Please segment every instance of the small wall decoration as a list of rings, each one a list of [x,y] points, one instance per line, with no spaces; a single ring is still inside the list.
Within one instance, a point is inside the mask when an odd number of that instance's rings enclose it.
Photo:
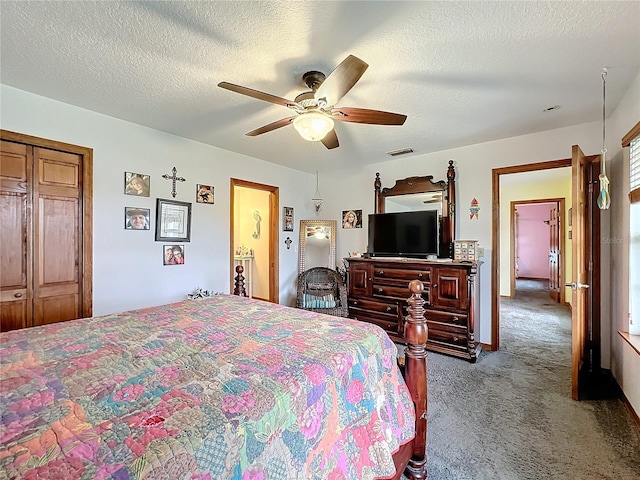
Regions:
[[[362,228],[362,210],[348,210],[342,212],[342,228],[347,229]]]
[[[260,230],[261,216],[259,211],[255,210],[253,215],[256,222],[256,229],[252,235],[253,239],[259,239],[260,237]]]
[[[196,203],[214,204],[214,187],[206,185],[198,184],[196,186]]]
[[[163,265],[177,265],[184,264],[184,247],[180,245],[163,245]]]
[[[172,182],[172,188],[171,193],[173,198],[175,198],[177,193],[176,188],[176,182],[178,181],[182,182],[186,181],[186,179],[182,177],[178,177],[177,174],[177,170],[175,166],[172,169],[172,175],[165,174],[161,177],[167,180],[171,180]]]
[[[283,242],[286,244],[287,248],[288,251],[290,248],[290,244],[291,246],[292,241],[290,237],[287,237],[285,241]]]
[[[156,216],[156,230],[155,241],[171,241],[190,242],[191,212],[191,203],[162,199],[157,199]]]
[[[125,172],[124,187],[124,194],[131,195],[149,197],[150,195],[150,176],[142,174],[131,172]]]
[[[150,209],[147,209],[135,207],[125,207],[125,229],[130,230],[150,230]]]
[[[283,207],[283,231],[293,231],[294,227],[293,228],[294,216],[293,218],[294,213],[294,209],[291,207]]]
[[[470,219],[476,218],[477,220],[479,217],[479,211],[480,209],[478,200],[474,197],[470,205]]]

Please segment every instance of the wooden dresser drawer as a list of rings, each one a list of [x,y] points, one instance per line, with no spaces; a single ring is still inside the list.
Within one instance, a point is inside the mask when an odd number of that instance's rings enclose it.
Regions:
[[[405,305],[409,297],[408,293],[408,283],[403,286],[387,285],[375,283],[372,291],[373,297],[377,297],[402,301]],[[425,287],[423,291],[422,296],[425,302],[429,303],[429,288]]]
[[[356,308],[349,307],[349,318],[375,324],[384,329],[388,333],[397,338],[399,335],[399,330],[398,317],[391,314]]]
[[[425,316],[429,322],[436,322],[448,325],[458,326],[466,329],[468,324],[468,317],[464,315],[439,311],[430,310],[426,309],[425,312]]]
[[[417,270],[401,269],[387,268],[383,265],[375,265],[374,270],[374,277],[376,280],[384,278],[406,280],[407,286],[410,281],[415,279],[420,280],[424,283],[430,283],[431,270],[426,268],[425,269]]]
[[[349,298],[348,301],[349,308],[354,308],[375,311],[394,315],[397,319],[398,311],[398,306],[396,303],[392,303],[378,302],[373,300],[359,299]]]
[[[468,347],[467,342],[467,337],[463,332],[459,333],[447,331],[429,327],[428,338],[428,344],[434,344],[462,351],[466,351]]]

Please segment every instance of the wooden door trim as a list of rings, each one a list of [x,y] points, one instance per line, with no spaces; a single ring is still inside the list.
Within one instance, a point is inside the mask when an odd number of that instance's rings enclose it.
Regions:
[[[82,190],[81,207],[82,213],[80,217],[82,236],[82,263],[79,267],[82,274],[82,317],[89,317],[93,315],[92,304],[93,300],[92,281],[93,249],[93,207],[92,203],[93,193],[93,149],[85,147],[0,129],[0,139],[7,141],[71,153],[81,156],[82,170]]]
[[[565,167],[571,167],[571,158],[550,161],[504,167],[492,169],[492,247],[491,270],[492,275],[491,286],[491,316],[492,320],[491,333],[491,343],[490,350],[495,351],[499,350],[499,327],[500,323],[499,306],[500,297],[499,293],[500,281],[499,283],[500,263],[499,255],[500,253],[500,176],[515,173],[519,173]]]
[[[234,266],[234,231],[235,187],[242,187],[269,192],[269,207],[270,211],[269,232],[269,256],[270,260],[269,279],[269,301],[273,303],[279,303],[279,252],[278,248],[279,232],[278,228],[279,198],[279,187],[233,178],[230,178],[230,236],[229,255],[230,261],[231,283],[230,292],[233,292],[233,284],[235,275]]]

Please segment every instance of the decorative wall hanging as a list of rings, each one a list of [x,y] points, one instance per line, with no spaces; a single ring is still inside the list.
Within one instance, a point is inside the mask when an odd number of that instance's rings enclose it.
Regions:
[[[323,204],[323,200],[319,191],[319,174],[317,170],[316,172],[316,190],[311,200],[314,206],[316,215],[320,212],[321,209]]]
[[[150,195],[150,176],[142,174],[130,172],[125,172],[124,187],[124,194],[131,195],[149,197]]]
[[[290,246],[292,242],[293,241],[289,238],[291,237],[287,237],[284,243],[286,244],[287,248],[288,251],[290,248]]]
[[[259,211],[255,210],[253,215],[256,222],[256,229],[252,235],[253,239],[259,239],[260,237],[260,228],[261,216]]]
[[[177,193],[176,188],[176,182],[178,181],[182,182],[186,181],[186,179],[182,177],[178,177],[177,174],[177,170],[175,166],[172,169],[172,175],[165,174],[161,177],[167,180],[171,180],[172,182],[172,188],[171,193],[173,198],[174,197],[175,198]]]
[[[163,245],[163,265],[179,265],[184,264],[184,247],[180,245]]]
[[[362,228],[362,210],[348,210],[342,212],[342,228],[347,229]]]
[[[597,200],[597,204],[600,209],[603,210],[609,209],[611,201],[609,190],[609,186],[610,182],[606,173],[606,156],[607,150],[605,146],[605,111],[606,89],[606,83],[607,69],[605,68],[601,72],[603,90],[602,95],[602,145],[601,154],[602,172],[599,176],[599,183],[600,185]]]
[[[177,201],[164,199],[157,199],[156,224],[156,230],[155,241],[173,241],[190,242],[191,213],[191,203]]]
[[[474,240],[454,240],[454,260],[459,261],[468,261],[475,262],[477,259],[477,245],[478,241]]]
[[[214,187],[206,185],[198,184],[196,186],[196,203],[214,204]]]
[[[294,227],[293,228],[294,216],[294,209],[291,207],[283,207],[283,231],[293,231]]]
[[[147,209],[135,207],[125,207],[125,229],[130,230],[150,230],[150,209]]]
[[[479,218],[479,214],[480,208],[478,200],[474,197],[470,205],[470,219],[476,218],[477,219]]]

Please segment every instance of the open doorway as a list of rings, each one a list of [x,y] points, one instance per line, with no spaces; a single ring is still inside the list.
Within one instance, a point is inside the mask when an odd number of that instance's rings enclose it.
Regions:
[[[510,298],[516,298],[517,280],[538,280],[532,284],[540,286],[555,303],[565,304],[564,280],[566,272],[566,227],[568,215],[564,197],[559,198],[550,198],[510,201],[510,279],[511,289]],[[570,177],[570,173],[558,171],[558,180],[563,182]],[[564,189],[569,194],[571,193],[567,184]],[[560,184],[559,191],[563,189]]]
[[[245,285],[248,296],[279,304],[278,245],[278,232],[279,188],[272,186],[231,178],[230,199],[230,262],[232,270],[230,292],[234,291],[235,265],[242,265],[244,269]]]

